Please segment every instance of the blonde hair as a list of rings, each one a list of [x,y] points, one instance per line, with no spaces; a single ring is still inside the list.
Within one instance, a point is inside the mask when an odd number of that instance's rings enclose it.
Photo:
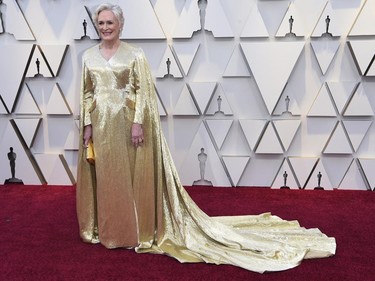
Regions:
[[[123,12],[120,6],[108,3],[105,3],[101,4],[96,8],[94,13],[92,16],[93,21],[97,29],[98,27],[98,18],[99,14],[103,11],[109,11],[113,12],[113,13],[119,22],[120,26],[120,32],[121,34],[124,24],[124,19]]]

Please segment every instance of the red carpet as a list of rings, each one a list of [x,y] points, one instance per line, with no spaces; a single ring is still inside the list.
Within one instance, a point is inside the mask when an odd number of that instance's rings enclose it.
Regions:
[[[83,244],[79,239],[75,211],[75,187],[37,186],[0,186],[0,280],[183,280],[305,280],[358,280],[365,281],[375,280],[374,256],[375,250],[375,224],[374,220],[375,200],[375,193],[368,191],[318,191],[296,190],[273,190],[265,188],[225,188],[187,187],[188,191],[200,207],[210,215],[226,215],[257,214],[270,211],[274,214],[289,220],[298,219],[303,226],[310,228],[317,227],[330,236],[337,237],[337,255],[330,258],[303,261],[299,267],[283,272],[260,274],[227,265],[193,264],[181,264],[168,256],[147,254],[137,254],[133,251],[124,249],[108,250],[100,245]]]

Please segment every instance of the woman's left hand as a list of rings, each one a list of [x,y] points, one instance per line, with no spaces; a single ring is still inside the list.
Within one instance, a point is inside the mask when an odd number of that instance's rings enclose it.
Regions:
[[[141,146],[142,145],[144,141],[144,137],[143,133],[142,124],[134,123],[132,126],[132,133],[131,131],[132,137],[132,142],[135,147]]]

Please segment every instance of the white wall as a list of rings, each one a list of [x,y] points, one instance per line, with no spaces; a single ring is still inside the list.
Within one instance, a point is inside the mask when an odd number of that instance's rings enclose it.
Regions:
[[[166,116],[161,116],[163,128],[183,184],[190,185],[200,177],[197,155],[203,146],[208,156],[205,178],[217,186],[266,186],[278,188],[284,183],[284,171],[288,173],[287,184],[292,188],[313,188],[318,185],[317,174],[322,172],[321,185],[327,189],[373,189],[375,185],[375,129],[373,124],[375,103],[375,62],[375,0],[273,0],[208,0],[205,16],[205,28],[211,31],[200,31],[199,7],[196,0],[116,0],[124,9],[126,21],[122,39],[143,47],[152,69],[161,103],[166,111]],[[0,182],[11,176],[7,155],[11,145],[17,154],[16,177],[28,184],[42,183],[67,185],[74,183],[77,165],[79,96],[81,68],[81,56],[84,50],[98,42],[87,12],[102,1],[5,0],[0,6],[1,15],[0,34],[0,117]],[[83,34],[82,19],[88,20],[87,34],[91,39],[79,40]],[[331,18],[329,30],[333,37],[320,36],[325,32],[327,14]],[[174,77],[166,77],[166,57],[172,61],[170,72]],[[296,36],[288,37],[290,15],[294,19],[292,31]],[[221,108],[224,113],[216,114],[218,96],[222,97]],[[36,57],[40,60],[40,76],[36,76]],[[287,95],[290,114],[284,114]]]

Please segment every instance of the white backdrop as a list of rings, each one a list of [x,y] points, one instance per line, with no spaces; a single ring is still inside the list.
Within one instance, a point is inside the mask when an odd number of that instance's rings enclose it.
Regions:
[[[190,185],[200,178],[198,155],[203,147],[207,158],[204,178],[216,186],[260,186],[278,188],[284,184],[284,172],[288,174],[287,185],[294,189],[301,188],[312,189],[318,185],[318,172],[322,175],[320,184],[326,189],[373,189],[375,185],[375,129],[373,124],[375,104],[375,0],[208,0],[205,8],[192,0],[124,0],[111,2],[122,5],[125,15],[125,26],[122,39],[143,48],[150,63],[159,97],[161,118],[164,132],[183,184]],[[79,95],[82,53],[87,48],[99,42],[88,13],[101,1],[91,0],[4,0],[0,7],[1,16],[0,33],[0,182],[11,177],[7,154],[11,146],[17,154],[16,176],[26,184],[70,185],[75,183],[78,143]],[[80,39],[84,35],[83,20],[87,21],[86,38]],[[171,61],[169,77],[167,73],[167,58]],[[328,30],[329,36],[322,35]]]

